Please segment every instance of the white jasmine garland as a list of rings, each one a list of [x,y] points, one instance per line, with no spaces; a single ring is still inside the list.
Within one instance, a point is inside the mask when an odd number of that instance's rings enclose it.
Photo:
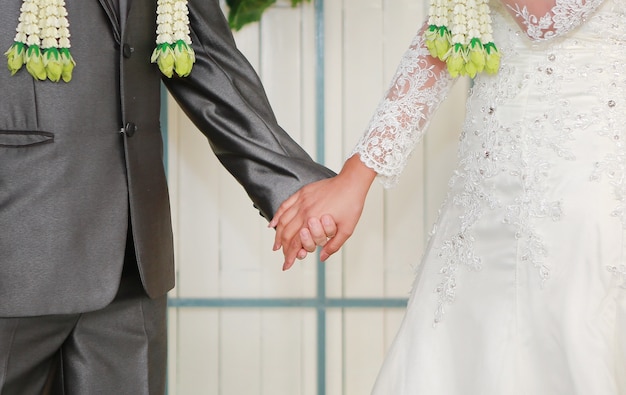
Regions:
[[[497,48],[493,42],[490,11],[488,0],[430,0],[429,17],[428,22],[429,26],[425,34],[426,44],[432,56],[446,62],[450,74],[454,77],[461,75],[468,75],[473,78],[482,71],[492,74],[496,73],[499,67],[500,55]]]
[[[13,76],[24,66],[33,77],[38,80],[62,81],[69,82],[76,64],[70,53],[70,32],[64,0],[22,0],[19,19],[13,44],[5,54],[8,59],[8,68]],[[187,0],[157,0],[157,32],[156,47],[150,60],[157,64],[164,75],[172,78],[173,72],[182,77],[189,75],[195,61],[195,55],[191,45]]]
[[[181,77],[189,75],[195,61],[195,54],[191,46],[187,0],[157,0],[157,32],[156,47],[152,54],[151,61],[157,63],[162,73],[168,77],[172,77],[174,72]]]
[[[68,83],[71,79],[71,74],[75,64],[69,51],[70,43],[69,23],[67,19],[67,11],[63,0],[42,0],[40,6],[39,24],[41,39],[42,59],[46,70],[47,78],[54,82],[58,82],[61,78]]]
[[[62,79],[68,83],[71,79],[72,71],[75,64],[70,53],[69,26],[64,0],[23,0],[20,12],[21,12],[13,44],[5,54],[8,59],[8,67],[13,75],[24,66],[33,77],[39,80],[49,79],[56,82]]]

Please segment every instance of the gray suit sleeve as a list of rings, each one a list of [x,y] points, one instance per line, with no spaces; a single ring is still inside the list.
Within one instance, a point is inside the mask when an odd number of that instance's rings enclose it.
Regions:
[[[208,139],[213,150],[222,164],[241,184],[264,217],[271,218],[281,202],[307,183],[332,176],[334,172],[314,162],[304,150],[278,125],[261,83],[254,69],[236,47],[233,37],[217,0],[189,0],[192,45],[196,54],[196,63],[190,75],[185,78],[164,79],[165,84],[183,110]]]

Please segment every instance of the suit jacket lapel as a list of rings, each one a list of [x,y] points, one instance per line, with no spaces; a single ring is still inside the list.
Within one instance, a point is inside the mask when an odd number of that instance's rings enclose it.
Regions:
[[[121,31],[120,14],[118,8],[115,3],[111,0],[98,0],[102,6],[109,19],[111,23],[115,40],[119,45],[121,42]],[[126,4],[126,0],[118,0],[122,3]],[[82,0],[80,1],[86,1]]]
[[[120,25],[122,28],[125,26],[128,12],[130,8],[132,1],[133,0],[118,0],[119,4],[120,18]]]

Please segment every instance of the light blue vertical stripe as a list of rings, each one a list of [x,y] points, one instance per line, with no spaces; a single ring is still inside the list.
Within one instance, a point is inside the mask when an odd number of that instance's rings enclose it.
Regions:
[[[324,0],[315,0],[315,20],[316,74],[316,157],[318,162],[325,163],[325,65],[324,16]],[[325,395],[326,391],[326,288],[326,280],[324,266],[320,260],[318,251],[317,255],[317,297],[318,301],[317,312],[317,391],[318,395]]]
[[[315,14],[316,66],[316,158],[319,163],[325,163],[325,61],[324,20],[324,0],[315,0]]]

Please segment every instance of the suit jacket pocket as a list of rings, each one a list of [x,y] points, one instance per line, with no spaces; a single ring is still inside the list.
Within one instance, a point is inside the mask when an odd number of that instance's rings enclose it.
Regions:
[[[39,131],[14,131],[0,130],[0,147],[7,147],[12,148],[30,146],[48,143],[54,142],[54,134],[49,132]]]

